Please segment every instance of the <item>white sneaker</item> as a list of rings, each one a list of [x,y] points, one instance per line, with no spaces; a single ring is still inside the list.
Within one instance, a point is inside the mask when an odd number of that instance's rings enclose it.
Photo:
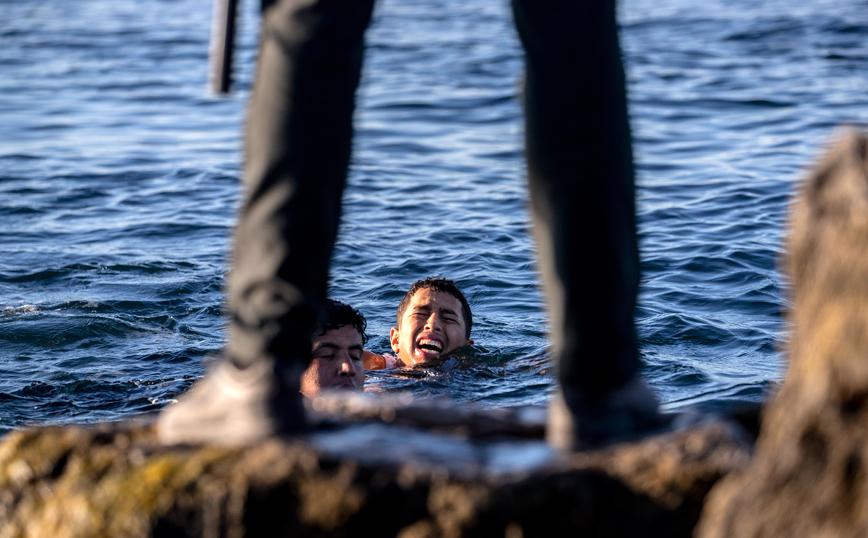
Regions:
[[[157,419],[157,436],[163,444],[214,444],[233,446],[247,445],[271,437],[304,431],[306,426],[301,395],[297,386],[301,371],[293,372],[293,364],[285,364],[281,361],[261,360],[242,371],[227,360],[222,360],[213,371],[197,382],[177,403],[165,408]]]

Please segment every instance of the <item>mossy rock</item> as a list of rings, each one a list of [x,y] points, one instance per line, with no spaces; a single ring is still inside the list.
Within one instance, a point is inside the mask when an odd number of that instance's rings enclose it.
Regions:
[[[392,462],[372,462],[349,445],[343,455],[318,447],[316,437],[270,441],[247,448],[160,446],[150,424],[129,423],[88,427],[48,427],[10,433],[0,447],[0,537],[22,537],[309,536],[539,536],[570,532],[582,536],[690,536],[707,492],[722,476],[747,464],[751,449],[735,426],[712,423],[598,451],[553,458],[529,471],[505,472],[494,462],[477,461],[476,470],[426,462],[424,457],[402,458],[396,440],[416,436],[442,436],[444,442],[466,444],[476,451],[508,444],[520,453],[522,445],[511,439],[477,440],[448,434],[382,425],[383,449],[397,454]],[[371,427],[363,424],[348,424],[344,429]]]

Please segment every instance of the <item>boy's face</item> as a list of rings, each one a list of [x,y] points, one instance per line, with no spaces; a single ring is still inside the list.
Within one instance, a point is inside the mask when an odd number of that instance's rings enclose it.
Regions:
[[[462,315],[461,303],[457,298],[446,292],[434,291],[428,288],[422,288],[415,293],[403,314],[399,328],[391,328],[390,339],[392,349],[406,365],[429,362],[441,357],[462,346],[470,345],[474,342],[466,338],[465,334],[466,325]]]
[[[364,386],[364,374],[362,358],[363,348],[363,338],[352,325],[346,325],[319,335],[313,335],[312,360],[309,366],[302,375],[301,382],[301,392],[308,397],[314,397],[322,390],[332,389],[362,391]]]

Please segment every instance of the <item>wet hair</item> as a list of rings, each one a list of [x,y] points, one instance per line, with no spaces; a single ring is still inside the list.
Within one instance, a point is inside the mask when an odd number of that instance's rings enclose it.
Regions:
[[[429,289],[433,291],[448,293],[460,301],[462,312],[462,317],[465,322],[465,338],[469,339],[472,327],[472,314],[468,302],[463,294],[452,280],[434,277],[428,277],[423,280],[419,280],[413,283],[408,291],[404,296],[399,304],[397,311],[397,326],[400,330],[401,321],[406,310],[415,294],[422,289]]]
[[[362,338],[363,343],[367,342],[366,328],[367,322],[363,315],[356,309],[342,302],[330,299],[327,299],[325,305],[325,318],[317,327],[315,334],[322,337],[326,332],[350,325],[358,331]]]

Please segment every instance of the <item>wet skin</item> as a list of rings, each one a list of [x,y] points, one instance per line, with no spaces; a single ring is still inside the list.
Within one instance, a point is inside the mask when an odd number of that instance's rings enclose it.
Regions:
[[[451,352],[460,347],[474,343],[465,336],[466,326],[459,300],[449,293],[423,288],[416,292],[404,313],[397,328],[392,328],[390,332],[391,347],[401,361],[407,366],[429,362],[445,357]]]
[[[314,397],[322,390],[343,390],[362,391],[364,386],[364,373],[362,361],[363,345],[362,335],[351,325],[347,325],[327,332],[322,335],[313,335],[312,361],[303,374],[301,380],[301,392],[308,397]]]

